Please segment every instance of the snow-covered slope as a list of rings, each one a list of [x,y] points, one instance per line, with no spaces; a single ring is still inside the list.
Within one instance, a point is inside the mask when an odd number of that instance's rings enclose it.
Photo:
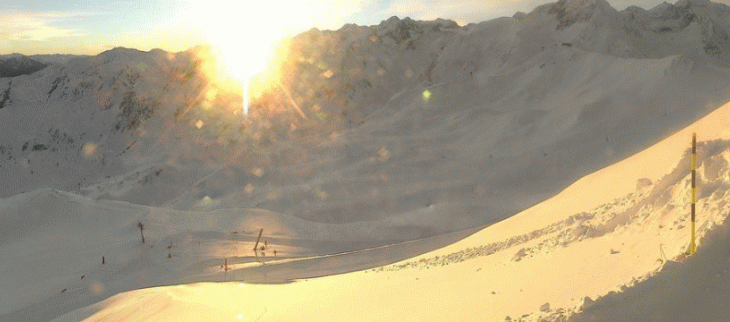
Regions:
[[[61,318],[75,320],[94,314],[143,314],[137,318],[173,318],[171,310],[193,291],[239,294],[247,307],[223,307],[246,318],[311,320],[329,313],[333,320],[350,320],[353,313],[384,314],[373,319],[420,320],[518,319],[567,318],[586,296],[594,298],[646,278],[686,248],[687,158],[684,154],[691,129],[699,133],[701,142],[700,236],[726,221],[728,105],[640,154],[625,158],[676,132],[730,100],[727,28],[730,14],[724,5],[701,1],[663,4],[649,11],[632,7],[619,13],[602,0],[568,0],[539,7],[532,12],[461,27],[449,21],[422,22],[393,18],[371,27],[348,25],[337,31],[311,31],[293,38],[279,85],[262,93],[246,118],[240,117],[240,98],[209,78],[205,47],[176,54],[118,48],[93,57],[77,57],[28,75],[0,79],[0,178],[0,217],[0,269],[0,320],[47,320],[121,292],[151,286],[230,280],[277,283],[370,268],[415,256],[473,233],[473,229],[510,217],[469,238],[420,257],[380,269],[276,286],[230,285],[180,286],[127,293]],[[267,265],[260,266],[249,252],[261,227],[268,244]],[[141,294],[153,296],[152,302],[115,302]],[[141,244],[137,223],[143,223],[148,243]],[[139,309],[157,301],[159,312]],[[219,267],[228,258],[232,272]]]
[[[612,293],[597,300],[584,308],[582,314],[572,316],[568,321],[698,321],[725,321],[730,314],[730,309],[727,305],[727,296],[730,292],[730,275],[728,271],[730,240],[730,226],[727,222],[709,237],[706,249],[701,249],[691,258],[680,264],[673,263],[650,279],[641,282],[621,293]]]
[[[619,13],[603,1],[569,0],[539,7],[530,13],[460,27],[449,21],[420,22],[395,17],[371,27],[348,25],[337,31],[310,31],[292,39],[288,59],[282,64],[282,85],[268,90],[253,102],[252,113],[245,119],[239,115],[239,99],[204,76],[200,49],[176,54],[115,49],[94,57],[80,57],[34,74],[0,80],[5,108],[0,109],[0,126],[9,130],[0,140],[0,175],[7,179],[0,186],[0,195],[8,196],[42,187],[78,192],[95,199],[111,199],[181,210],[205,210],[227,208],[261,208],[315,222],[344,223],[406,217],[413,213],[429,213],[431,222],[443,222],[450,231],[480,226],[509,216],[551,196],[578,178],[641,150],[730,100],[730,71],[726,68],[728,11],[722,4],[692,1],[645,10],[632,7]],[[433,235],[429,225],[415,225],[420,237]]]
[[[728,99],[726,59],[703,51],[708,40],[686,28],[702,30],[710,22],[717,33],[724,32],[728,19],[725,5],[681,3],[651,12],[678,11],[697,17],[683,29],[661,32],[640,26],[668,19],[649,14],[632,18],[639,9],[617,12],[604,1],[561,1],[513,18],[504,18],[459,28],[444,20],[427,23],[392,18],[375,27],[347,26],[336,32],[314,30],[295,38],[294,55],[286,69],[292,72],[287,80],[302,109],[312,115],[323,113],[347,125],[363,123],[344,138],[349,146],[369,147],[372,154],[384,147],[390,158],[378,167],[390,179],[377,189],[388,192],[378,204],[403,205],[409,199],[399,192],[407,189],[397,183],[411,181],[415,176],[433,178],[434,186],[420,194],[429,204],[455,200],[453,191],[463,189],[481,192],[457,201],[495,206],[494,216],[500,218],[548,197],[582,175],[619,160],[697,119]],[[325,213],[353,218],[359,214],[316,204],[307,218]],[[362,202],[336,190],[329,194],[336,199]],[[338,187],[364,186],[365,178]],[[372,212],[389,212],[375,208]]]
[[[265,210],[222,209],[209,212],[185,212],[112,201],[95,201],[78,195],[51,189],[42,189],[4,199],[0,205],[0,218],[4,224],[0,228],[0,269],[5,272],[0,279],[0,320],[48,320],[63,312],[93,303],[120,292],[154,286],[206,281],[222,281],[234,279],[254,283],[283,283],[295,279],[334,274],[375,267],[420,254],[463,238],[474,231],[446,234],[436,225],[432,228],[442,236],[413,243],[402,243],[413,238],[412,222],[368,222],[345,224],[320,224]],[[267,249],[256,254],[252,251],[260,228],[264,233],[261,242]],[[219,268],[225,261],[236,271],[227,273]],[[367,249],[356,253],[344,253],[353,249]],[[322,254],[340,254],[336,256],[318,257]],[[136,226],[143,223],[143,232]],[[254,265],[266,261],[266,266]],[[142,232],[146,243],[141,242]],[[420,218],[414,214],[414,222]]]
[[[118,182],[130,177],[141,178],[134,184],[139,184],[150,175],[158,178],[165,167],[161,163],[174,157],[165,158],[165,153],[175,149],[161,150],[155,145],[165,142],[167,136],[177,135],[175,126],[189,128],[188,124],[178,118],[204,95],[206,84],[195,65],[199,63],[194,57],[194,50],[185,53],[171,54],[158,50],[145,53],[129,49],[118,48],[93,57],[78,57],[64,64],[55,64],[35,74],[4,79],[5,107],[0,112],[0,122],[5,130],[0,140],[0,172],[6,180],[0,187],[0,195],[7,196],[44,187],[78,192],[81,188],[101,182]],[[147,204],[158,204],[157,197],[153,195],[138,203]],[[181,176],[177,183],[186,184],[185,178]],[[175,194],[176,190],[170,188],[169,194]],[[153,129],[147,133],[146,127]]]
[[[726,312],[727,246],[730,176],[730,103],[708,116],[644,151],[583,178],[554,197],[527,210],[446,247],[383,267],[340,275],[301,280],[285,285],[261,285],[238,282],[226,283],[203,283],[146,289],[120,294],[98,303],[64,315],[53,321],[142,320],[173,321],[183,316],[200,321],[212,316],[224,319],[254,321],[388,320],[441,321],[566,321],[617,320],[680,321],[688,318],[699,321],[718,321]],[[698,132],[698,253],[688,259],[684,254],[689,242],[689,144],[692,132]],[[245,271],[234,270],[230,273],[235,279],[245,276]],[[687,293],[694,290],[701,291],[695,298]],[[712,275],[694,277],[705,272]],[[612,185],[618,189],[604,189]]]

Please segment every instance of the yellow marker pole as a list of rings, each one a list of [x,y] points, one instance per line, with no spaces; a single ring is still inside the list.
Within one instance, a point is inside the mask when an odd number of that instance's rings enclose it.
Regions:
[[[695,221],[696,217],[695,213],[696,193],[695,191],[696,187],[695,181],[696,179],[696,133],[693,133],[692,142],[692,147],[691,170],[691,240],[689,250],[689,255],[694,254],[696,250],[695,233]]]

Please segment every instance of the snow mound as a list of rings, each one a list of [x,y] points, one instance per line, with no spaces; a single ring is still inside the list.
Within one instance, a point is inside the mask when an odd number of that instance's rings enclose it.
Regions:
[[[730,292],[730,274],[727,269],[730,257],[727,251],[730,247],[730,221],[726,221],[723,225],[705,235],[702,241],[703,247],[681,263],[670,262],[657,274],[621,292],[608,294],[583,307],[580,313],[566,320],[572,322],[585,321],[699,321],[721,321],[730,315],[730,310],[727,305],[727,296]]]

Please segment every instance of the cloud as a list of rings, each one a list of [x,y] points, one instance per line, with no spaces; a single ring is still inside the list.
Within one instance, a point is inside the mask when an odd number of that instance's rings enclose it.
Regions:
[[[0,31],[0,39],[9,40],[32,41],[42,41],[55,38],[69,37],[82,35],[79,31],[75,29],[61,28],[52,26],[52,23],[61,20],[83,15],[83,13],[56,13],[52,12],[40,13],[34,13],[11,11],[0,11],[0,21],[3,21],[3,27]]]

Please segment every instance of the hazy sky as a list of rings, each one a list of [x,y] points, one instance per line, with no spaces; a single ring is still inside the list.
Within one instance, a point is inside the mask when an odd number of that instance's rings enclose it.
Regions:
[[[184,50],[201,43],[239,42],[248,46],[259,46],[283,35],[291,35],[315,27],[322,29],[337,29],[345,23],[355,23],[359,25],[373,25],[394,15],[419,19],[447,18],[461,23],[478,22],[504,16],[511,16],[517,11],[528,12],[537,5],[555,1],[547,0],[321,0],[260,0],[256,2],[249,0],[230,1],[222,0],[131,0],[124,1],[36,0],[4,0],[0,10],[0,55],[16,52],[26,54],[67,53],[76,54],[95,54],[114,47],[121,46],[146,50],[157,48],[175,52]],[[648,9],[658,4],[662,0],[608,0],[618,10],[634,4]]]

